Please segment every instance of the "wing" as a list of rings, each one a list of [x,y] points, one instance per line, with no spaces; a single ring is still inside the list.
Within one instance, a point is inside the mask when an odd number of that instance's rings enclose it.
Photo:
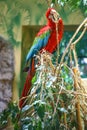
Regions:
[[[43,32],[39,33],[38,34],[35,38],[34,43],[33,41],[33,45],[29,51],[26,58],[26,62],[28,62],[34,55],[38,53],[38,51],[39,51],[44,47],[45,47],[47,43],[51,33],[51,29],[49,29]]]

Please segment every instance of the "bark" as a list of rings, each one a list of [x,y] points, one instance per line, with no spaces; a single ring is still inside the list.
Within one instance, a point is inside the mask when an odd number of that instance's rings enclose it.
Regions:
[[[7,108],[7,105],[10,100],[11,100],[12,96],[12,86],[14,74],[14,59],[13,48],[9,42],[2,37],[0,35],[0,113],[5,109]]]

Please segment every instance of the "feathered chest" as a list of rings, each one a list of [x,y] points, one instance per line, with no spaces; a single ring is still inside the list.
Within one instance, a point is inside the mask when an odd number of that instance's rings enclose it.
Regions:
[[[44,47],[45,50],[51,53],[56,49],[58,44],[59,44],[58,37],[58,33],[57,35],[56,29],[53,29],[51,32],[50,37],[49,37],[47,45]]]

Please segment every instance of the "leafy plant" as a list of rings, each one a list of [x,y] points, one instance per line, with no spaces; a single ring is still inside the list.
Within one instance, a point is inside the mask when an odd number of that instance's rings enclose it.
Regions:
[[[64,130],[79,129],[83,127],[83,125],[85,129],[87,124],[82,122],[87,122],[87,106],[87,102],[86,104],[87,98],[87,92],[84,86],[80,83],[82,79],[81,79],[78,68],[78,61],[76,55],[75,49],[75,45],[81,38],[85,32],[86,30],[86,26],[85,26],[83,31],[79,37],[74,42],[74,39],[77,34],[81,28],[83,26],[87,23],[87,19],[85,19],[81,25],[78,28],[73,36],[70,40],[62,56],[60,61],[59,62],[59,57],[57,52],[57,56],[50,54],[49,53],[44,51],[36,57],[36,71],[34,79],[32,81],[32,86],[28,96],[26,99],[26,103],[24,107],[20,110],[17,104],[15,103],[10,103],[7,109],[3,111],[0,116],[0,120],[1,128],[9,123],[9,119],[14,128],[14,130],[49,130],[47,129],[54,130]],[[72,51],[71,55],[67,55],[70,57],[73,54],[73,60],[69,60],[75,62],[73,66],[69,66],[70,64],[65,61],[64,60],[65,57],[67,52],[71,52]]]
[[[4,110],[0,117],[0,121],[1,127],[8,124],[9,118],[12,123],[11,125],[13,125],[15,130],[20,130],[18,129],[27,130],[45,130],[43,129],[49,130],[47,129],[54,130],[58,130],[67,129],[68,127],[72,128],[67,124],[71,121],[69,113],[72,113],[73,116],[72,109],[73,108],[72,106],[73,104],[71,103],[74,97],[70,93],[73,89],[73,81],[71,77],[70,79],[70,71],[66,65],[62,66],[54,64],[53,64],[51,60],[53,60],[55,57],[45,52],[39,56],[40,62],[39,66],[38,64],[37,67],[35,77],[36,80],[33,80],[33,85],[31,89],[31,91],[27,99],[26,100],[26,105],[20,111],[16,103],[11,103],[8,105],[8,109]],[[65,116],[68,115],[66,120]]]
[[[36,73],[35,77],[36,81],[34,80],[32,88],[28,98],[27,97],[26,103],[27,105],[22,109],[23,115],[21,115],[21,120],[23,116],[23,119],[21,123],[24,130],[26,126],[27,129],[34,130],[39,130],[49,129],[51,130],[56,129],[54,130],[61,129],[63,127],[67,129],[64,120],[66,120],[64,116],[68,113],[68,115],[70,111],[72,114],[72,105],[71,103],[73,99],[73,95],[69,94],[68,90],[69,91],[72,91],[73,87],[73,81],[71,77],[70,79],[70,71],[67,66],[61,66],[53,64],[52,65],[51,57],[52,57],[52,61],[55,58],[46,53],[45,51],[44,53],[40,55],[39,59],[41,59],[40,64],[41,65],[37,65]],[[25,119],[27,119],[27,123],[25,126]],[[70,121],[69,118],[68,120]],[[69,107],[69,111],[68,109]],[[67,123],[68,125],[68,122]]]
[[[52,0],[51,2],[51,6],[56,5],[57,6],[58,5],[62,7],[67,6],[68,6],[71,11],[76,11],[74,10],[79,9],[83,12],[84,16],[87,16],[87,1],[85,0],[74,0],[76,1],[70,0]],[[48,4],[49,5],[50,5],[49,2],[50,4],[49,0],[47,0]]]
[[[18,125],[19,119],[20,111],[18,107],[17,103],[10,102],[8,105],[8,108],[3,111],[0,115],[0,129],[6,127],[8,125],[9,128],[13,126],[14,126],[14,128],[15,130],[19,130],[19,123]],[[8,123],[11,123],[9,127]]]
[[[49,130],[47,129],[54,130],[69,130],[73,128],[77,128],[77,123],[76,109],[77,99],[75,95],[76,95],[79,93],[75,90],[74,85],[74,76],[71,68],[65,63],[59,64],[56,62],[58,64],[53,64],[52,61],[56,61],[54,56],[44,51],[43,53],[37,56],[37,57],[39,60],[39,64],[36,65],[36,73],[34,79],[33,81],[32,79],[32,87],[30,92],[29,95],[26,100],[26,104],[21,110],[19,109],[17,104],[15,103],[11,103],[9,104],[7,109],[3,111],[0,116],[0,128],[2,128],[8,124],[10,120],[11,124],[8,126],[9,128],[13,126],[14,128],[14,130]],[[79,95],[81,96],[78,96],[78,101],[79,99],[83,96]],[[86,119],[86,118],[85,114],[83,118]]]

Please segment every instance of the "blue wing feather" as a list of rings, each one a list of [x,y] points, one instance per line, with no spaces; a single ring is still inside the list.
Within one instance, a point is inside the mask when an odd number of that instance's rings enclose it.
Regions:
[[[41,35],[36,37],[34,41],[33,45],[29,51],[26,58],[26,62],[28,62],[34,55],[38,53],[38,51],[42,49],[42,48],[46,46],[47,43],[50,36],[50,30],[45,31],[42,35],[41,33]]]

